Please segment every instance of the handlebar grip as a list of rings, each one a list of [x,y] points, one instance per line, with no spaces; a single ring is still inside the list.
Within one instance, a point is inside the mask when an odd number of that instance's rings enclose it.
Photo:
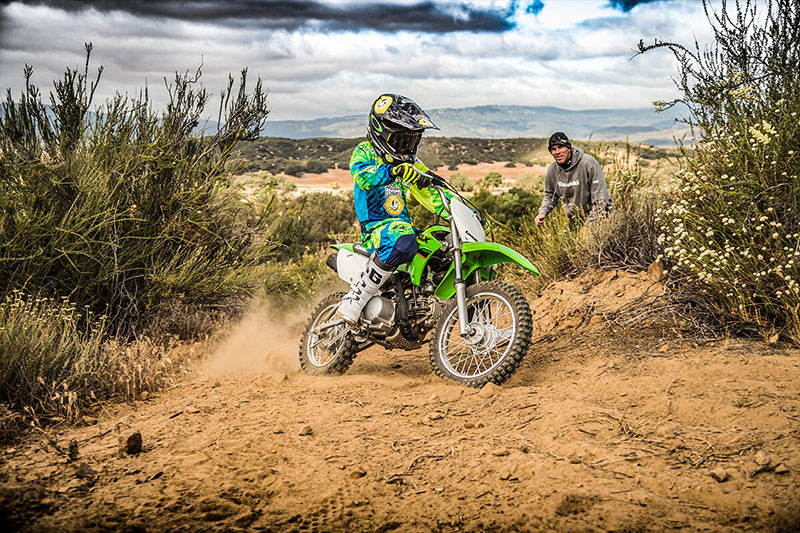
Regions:
[[[427,174],[430,179],[432,184],[441,186],[445,184],[447,184],[446,180],[442,177],[429,170]]]
[[[445,179],[439,176],[435,176],[432,180],[432,183],[439,186],[445,186],[447,183]]]

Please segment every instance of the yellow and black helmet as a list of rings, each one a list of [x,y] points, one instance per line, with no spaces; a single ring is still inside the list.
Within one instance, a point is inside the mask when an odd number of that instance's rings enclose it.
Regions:
[[[412,100],[401,95],[393,94],[382,94],[375,101],[370,110],[367,136],[381,157],[390,163],[414,162],[416,156],[418,144],[425,129],[439,129],[425,112]]]

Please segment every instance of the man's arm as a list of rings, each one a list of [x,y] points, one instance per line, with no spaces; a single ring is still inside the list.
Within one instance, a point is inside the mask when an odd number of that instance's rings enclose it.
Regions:
[[[558,199],[555,195],[555,173],[551,164],[547,169],[545,178],[544,193],[541,205],[539,209],[538,214],[535,220],[537,224],[541,224],[546,215],[553,209]]]

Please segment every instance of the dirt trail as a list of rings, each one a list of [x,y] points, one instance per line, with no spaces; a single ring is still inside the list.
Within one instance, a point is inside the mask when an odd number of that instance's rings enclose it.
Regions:
[[[456,172],[461,173],[476,183],[482,181],[490,172],[499,172],[507,182],[501,189],[506,189],[516,181],[520,176],[533,175],[545,176],[546,166],[539,165],[507,167],[505,162],[497,162],[495,163],[480,163],[473,165],[459,165],[456,170],[450,170],[446,168],[437,169],[436,173],[449,180]],[[331,191],[348,191],[353,189],[353,178],[348,169],[330,169],[324,173],[318,174],[304,174],[300,177],[287,176],[287,178],[296,185],[298,192]]]
[[[108,409],[96,425],[72,429],[54,437],[64,450],[71,439],[79,442],[79,457],[70,463],[43,439],[0,451],[0,497],[5,530],[265,531],[660,531],[670,529],[722,531],[793,531],[800,527],[800,351],[752,341],[724,340],[702,344],[657,330],[616,330],[603,316],[647,291],[658,291],[645,274],[603,273],[553,285],[539,298],[531,298],[535,322],[534,343],[519,372],[504,386],[479,392],[432,377],[425,351],[404,353],[374,348],[360,354],[346,376],[314,379],[297,371],[297,316],[271,325],[261,311],[243,322],[205,369],[189,380],[146,401]],[[118,439],[139,430],[145,447],[139,455],[120,454]]]

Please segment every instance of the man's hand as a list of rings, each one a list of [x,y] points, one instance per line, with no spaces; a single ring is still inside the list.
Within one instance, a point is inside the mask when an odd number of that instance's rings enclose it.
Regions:
[[[535,222],[537,226],[542,224],[544,219],[546,215],[542,213],[539,213],[535,218]]]
[[[431,183],[430,178],[421,174],[415,169],[411,163],[402,163],[392,167],[391,171],[393,176],[400,179],[410,185],[414,184],[420,189],[429,187]]]

